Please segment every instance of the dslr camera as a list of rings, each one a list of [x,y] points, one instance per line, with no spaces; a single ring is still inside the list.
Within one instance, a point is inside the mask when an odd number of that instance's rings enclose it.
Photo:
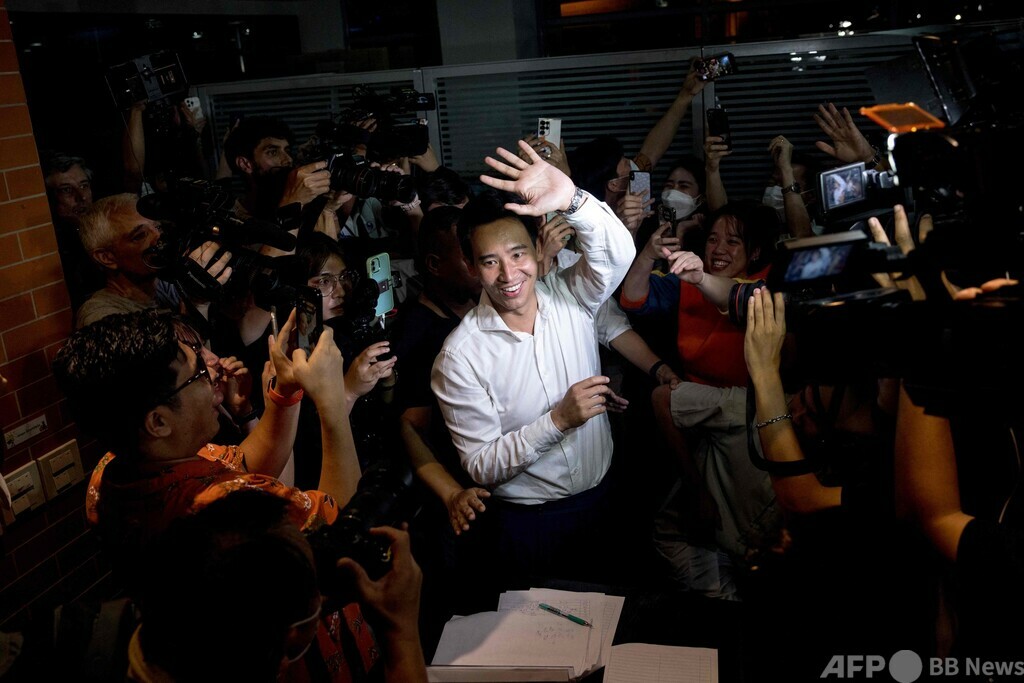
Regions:
[[[419,508],[414,492],[414,476],[409,464],[396,458],[384,457],[375,461],[361,476],[356,492],[334,522],[307,533],[307,538],[312,548],[322,593],[334,607],[341,607],[357,599],[349,580],[336,569],[337,559],[348,557],[360,564],[372,580],[378,579],[389,571],[391,564],[391,551],[387,543],[370,534],[370,528],[381,526],[398,527],[403,521],[409,521],[418,514]]]

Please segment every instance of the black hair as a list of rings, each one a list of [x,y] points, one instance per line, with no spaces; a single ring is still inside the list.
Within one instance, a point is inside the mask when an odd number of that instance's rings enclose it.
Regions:
[[[359,268],[360,260],[358,250],[348,244],[343,243],[326,234],[318,232],[313,232],[305,235],[298,241],[292,265],[286,268],[287,278],[293,285],[305,285],[308,279],[319,275],[330,256],[337,256],[344,262],[347,268]]]
[[[425,278],[429,272],[426,266],[426,257],[430,254],[441,255],[446,251],[445,236],[452,236],[452,227],[458,224],[462,211],[459,207],[445,205],[427,212],[420,223],[417,234],[417,245],[415,258],[417,271]],[[457,242],[457,229],[454,236]]]
[[[599,136],[577,147],[566,156],[573,173],[572,179],[576,185],[600,200],[604,200],[607,181],[617,178],[617,167],[624,155],[624,148],[619,140],[611,136]]]
[[[88,165],[84,158],[59,151],[49,150],[45,150],[39,154],[44,180],[52,174],[66,172],[76,165],[80,166],[88,179],[91,181],[93,176],[92,170]]]
[[[59,351],[53,363],[54,376],[68,401],[68,407],[81,427],[95,435],[105,447],[124,457],[135,457],[138,450],[138,433],[147,412],[162,403],[175,407],[179,405],[177,395],[165,400],[165,396],[174,390],[177,374],[171,367],[180,351],[170,313],[147,310],[141,312],[109,315],[76,331]]]
[[[668,172],[665,177],[667,178],[676,168],[682,168],[690,173],[694,178],[698,186],[700,193],[704,194],[706,186],[706,173],[704,160],[692,155],[687,154],[674,160],[668,167]]]
[[[146,660],[167,671],[175,680],[202,681],[244,680],[274,682],[283,655],[290,626],[308,617],[318,593],[315,569],[302,536],[288,529],[287,500],[262,491],[240,490],[218,499],[196,513],[176,520],[146,548],[139,599],[142,621],[140,640]],[[266,579],[273,576],[274,590],[267,592]]]
[[[473,194],[469,186],[456,172],[449,168],[442,166],[434,171],[426,174],[418,184],[417,191],[425,212],[432,204],[453,205],[461,204],[471,198]]]
[[[535,221],[506,209],[504,205],[508,203],[522,204],[523,200],[516,195],[492,189],[488,189],[474,197],[462,210],[458,222],[458,234],[460,246],[467,261],[473,264],[472,235],[477,227],[495,222],[504,219],[510,219],[522,224],[527,231],[532,244],[536,237],[538,230]]]
[[[260,141],[266,138],[275,138],[287,140],[290,144],[294,139],[293,133],[287,124],[281,120],[270,117],[258,116],[243,118],[236,127],[229,134],[224,145],[224,153],[227,162],[232,171],[237,174],[240,170],[236,163],[236,159],[240,156],[251,160]]]
[[[729,202],[707,216],[704,222],[705,240],[717,220],[724,216],[730,216],[736,219],[736,228],[744,244],[748,258],[747,272],[751,274],[756,273],[774,260],[776,244],[782,226],[774,209],[753,200],[738,200]],[[760,250],[756,258],[751,255],[758,250]]]

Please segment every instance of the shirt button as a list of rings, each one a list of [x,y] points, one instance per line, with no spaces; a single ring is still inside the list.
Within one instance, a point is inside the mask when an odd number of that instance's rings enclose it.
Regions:
[[[579,473],[579,468],[577,467],[571,471],[572,476],[573,475],[578,475]]]

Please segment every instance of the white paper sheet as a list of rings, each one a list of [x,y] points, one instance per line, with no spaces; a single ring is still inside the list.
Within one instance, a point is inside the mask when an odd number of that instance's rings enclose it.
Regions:
[[[604,672],[603,683],[718,683],[718,654],[716,649],[652,645],[643,643],[626,643],[612,647],[610,660]]]

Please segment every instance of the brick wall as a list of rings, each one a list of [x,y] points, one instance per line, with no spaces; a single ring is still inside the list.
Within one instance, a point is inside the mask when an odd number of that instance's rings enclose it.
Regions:
[[[73,327],[68,291],[64,281],[15,48],[4,0],[0,0],[0,372],[11,382],[0,396],[0,423],[4,432],[45,413],[49,427],[42,433],[2,454],[2,473],[8,473],[72,438],[80,438],[75,425],[66,416],[64,406],[50,370],[50,361]],[[0,631],[23,629],[24,624],[51,619],[53,607],[90,593],[105,597],[109,588],[109,569],[99,554],[96,539],[86,530],[84,514],[84,482],[36,510],[22,514],[0,535]],[[99,456],[94,443],[79,442],[85,472],[91,470]]]

